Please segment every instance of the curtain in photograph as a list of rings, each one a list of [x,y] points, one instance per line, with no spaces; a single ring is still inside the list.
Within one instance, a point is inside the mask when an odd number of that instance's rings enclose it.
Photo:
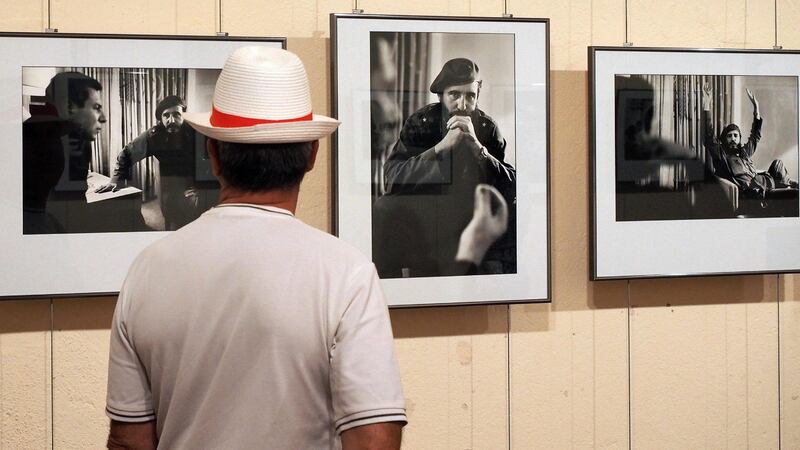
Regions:
[[[733,80],[731,76],[685,75],[642,75],[654,88],[654,122],[652,128],[652,134],[694,150],[700,159],[704,159],[703,142],[703,88],[711,91],[711,119],[715,130],[719,130],[732,121],[733,109]]]
[[[384,193],[383,165],[390,150],[398,138],[402,125],[409,116],[428,102],[428,70],[430,47],[430,33],[372,33],[370,40],[370,71],[370,101],[372,160],[372,191],[373,200]]]
[[[399,33],[397,57],[398,77],[395,88],[397,95],[397,103],[400,107],[401,117],[401,122],[403,122],[418,109],[427,104],[429,89],[428,71],[430,47],[430,33]]]

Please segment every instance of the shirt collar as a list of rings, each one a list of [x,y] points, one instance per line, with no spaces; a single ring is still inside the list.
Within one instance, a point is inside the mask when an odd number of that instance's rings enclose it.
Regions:
[[[285,215],[292,217],[294,217],[294,215],[291,211],[273,206],[244,203],[226,203],[215,206],[214,209],[229,208],[247,208]]]

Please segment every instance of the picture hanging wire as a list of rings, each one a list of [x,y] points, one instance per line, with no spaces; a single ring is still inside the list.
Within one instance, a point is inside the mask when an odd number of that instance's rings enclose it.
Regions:
[[[223,37],[228,36],[228,33],[222,31],[222,0],[218,0],[217,10],[218,12],[218,29],[216,33],[217,36]]]
[[[353,3],[352,13],[355,14],[363,14],[364,12],[364,10],[359,8],[358,4],[358,0],[354,0]]]
[[[778,45],[778,0],[774,0],[774,43],[773,50],[782,50],[782,46]]]
[[[633,394],[631,381],[632,377],[631,350],[631,316],[632,312],[631,303],[631,280],[627,278],[626,283],[627,311],[627,351],[628,359],[627,357],[628,387],[628,423],[631,424],[633,419],[632,402]],[[632,427],[628,426],[628,448],[631,449],[632,437]]]
[[[53,350],[54,346],[54,302],[53,298],[49,298],[50,308],[50,318],[49,341],[50,349],[49,347],[50,361],[50,386],[55,385],[54,362],[54,354]],[[50,389],[50,400],[52,406],[55,399],[54,389]],[[54,408],[50,407],[50,413],[51,425],[55,419]],[[54,437],[55,433],[51,433],[51,448],[55,448],[54,445],[55,440]],[[49,6],[48,8],[48,15],[49,13]]]
[[[508,0],[504,0],[504,10],[502,16],[502,17],[507,18],[512,18],[513,16],[513,14],[508,13]]]
[[[506,317],[507,321],[506,336],[506,359],[508,366],[506,382],[509,389],[513,386],[512,381],[512,371],[509,363],[512,361],[512,351],[511,332],[512,328],[511,311],[511,305],[506,303]],[[512,449],[512,420],[507,420],[507,448]],[[511,417],[512,411],[512,397],[509,395],[507,405],[507,417]]]
[[[623,45],[625,47],[632,47],[633,43],[629,41],[628,36],[628,0],[625,0],[624,5],[624,9],[625,23],[624,27],[625,31],[625,39]]]
[[[781,300],[781,275],[779,272],[777,275],[776,303],[777,323],[777,364],[778,362],[777,379],[778,409],[778,417],[781,418],[781,404],[780,399],[782,399],[781,384],[781,312],[780,308]],[[781,448],[781,441],[782,431],[781,420],[778,420],[778,448]]]
[[[51,0],[47,0],[47,23],[46,27],[44,31],[47,33],[53,33],[58,32],[58,30],[51,27]]]

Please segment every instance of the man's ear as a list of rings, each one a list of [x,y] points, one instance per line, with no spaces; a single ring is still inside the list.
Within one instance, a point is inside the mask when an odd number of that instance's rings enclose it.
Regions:
[[[220,178],[221,170],[220,171],[219,156],[217,142],[215,139],[207,138],[206,143],[207,150],[211,164],[212,173],[215,177]]]
[[[316,140],[312,142],[312,146],[311,153],[309,156],[306,172],[311,171],[314,167],[319,147],[319,140]]]

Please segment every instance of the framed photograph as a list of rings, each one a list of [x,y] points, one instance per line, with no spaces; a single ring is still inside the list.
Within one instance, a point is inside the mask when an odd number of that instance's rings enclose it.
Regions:
[[[591,279],[601,279],[793,272],[800,271],[800,223],[798,191],[798,77],[800,73],[800,53],[780,51],[589,47],[592,138],[593,244]]]
[[[549,232],[548,113],[549,23],[547,19],[350,15],[332,14],[331,19],[333,112],[343,122],[334,138],[334,228],[338,236],[373,258],[390,306],[511,302],[549,301]]]
[[[285,39],[178,36],[146,36],[1,33],[0,57],[5,62],[0,70],[0,96],[7,108],[0,112],[4,163],[0,168],[0,266],[0,297],[79,295],[117,293],[132,259],[148,244],[194,219],[217,202],[218,184],[211,174],[204,138],[183,122],[182,112],[210,110],[215,81],[229,53],[245,44],[285,48]]]

